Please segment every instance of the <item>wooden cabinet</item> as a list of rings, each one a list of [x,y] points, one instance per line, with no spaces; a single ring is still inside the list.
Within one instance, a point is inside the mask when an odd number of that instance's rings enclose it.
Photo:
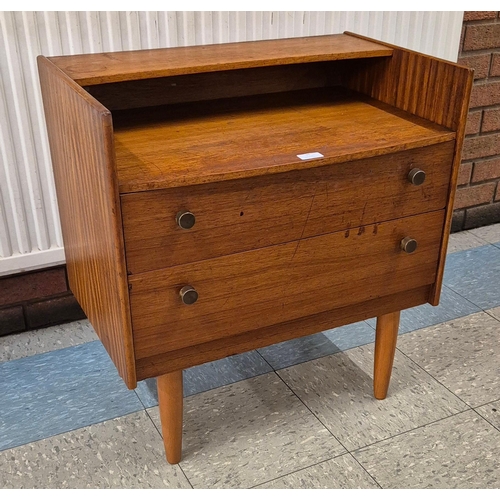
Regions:
[[[438,304],[472,78],[471,71],[458,65],[347,33],[338,35],[193,47],[38,58],[40,77],[63,232],[70,286],[129,388],[134,389],[138,380],[157,376],[166,454],[171,464],[180,461],[182,425],[182,370],[197,364],[376,316],[377,324],[374,379],[375,398],[385,398],[388,388],[401,310],[425,303]]]

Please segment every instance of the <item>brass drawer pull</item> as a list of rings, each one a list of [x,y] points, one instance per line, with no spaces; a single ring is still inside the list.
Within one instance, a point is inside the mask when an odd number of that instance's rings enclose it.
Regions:
[[[425,172],[424,171],[417,168],[414,168],[409,172],[408,177],[409,182],[410,182],[414,185],[418,186],[424,183],[426,176]]]
[[[417,248],[417,244],[416,240],[415,240],[410,237],[405,237],[405,238],[401,240],[401,244],[400,245],[402,250],[407,253],[409,254],[414,252]]]
[[[182,287],[179,293],[182,301],[184,304],[189,305],[194,304],[198,299],[198,293],[192,286],[188,285],[183,287]]]
[[[176,214],[176,221],[178,225],[181,229],[187,229],[185,230],[191,229],[194,225],[196,220],[194,214],[188,211],[182,211]]]

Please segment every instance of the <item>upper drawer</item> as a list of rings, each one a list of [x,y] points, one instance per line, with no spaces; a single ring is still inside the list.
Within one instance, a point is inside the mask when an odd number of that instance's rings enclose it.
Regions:
[[[121,195],[125,243],[128,271],[132,274],[198,261],[365,225],[440,209],[445,207],[448,191],[454,145],[454,141],[378,157],[289,173],[202,185]],[[195,223],[191,229],[181,229],[176,222],[177,214],[186,211],[194,213]],[[409,181],[408,174],[412,169],[422,169],[426,175],[424,183],[416,186]]]

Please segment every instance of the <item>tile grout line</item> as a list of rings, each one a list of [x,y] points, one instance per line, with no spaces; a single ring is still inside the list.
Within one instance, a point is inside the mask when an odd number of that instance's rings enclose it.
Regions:
[[[471,408],[466,408],[468,409],[462,410],[457,413],[440,418],[434,421],[423,424],[411,429],[404,431],[398,433],[393,435],[360,447],[350,451],[349,453],[353,454],[359,452],[363,451],[365,449],[375,445],[379,445],[379,444],[392,439],[414,431],[442,421],[447,419],[452,418],[475,409]]]
[[[496,430],[499,432],[500,432],[500,428],[498,427],[487,419],[487,418],[480,414],[477,410],[478,406],[477,408],[473,408],[473,410],[480,418],[484,420]],[[490,403],[484,403],[487,404],[492,404]],[[483,405],[482,405],[480,406],[485,406]]]
[[[332,432],[319,418],[309,407],[296,393],[276,371],[274,372],[277,376],[283,383],[307,409],[314,417],[320,424],[323,428],[327,430],[329,434],[336,439],[336,440],[342,447],[346,451],[342,455],[350,452],[343,444]],[[334,458],[341,455],[336,455],[336,456],[330,458]]]
[[[421,366],[418,362],[413,359],[399,348],[397,346],[397,351],[400,353],[417,366],[436,382],[441,386],[448,392],[458,399],[463,403],[470,409],[474,409],[474,408],[451,390],[447,387],[439,380]],[[479,313],[472,313],[477,315]]]
[[[382,486],[370,472],[365,468],[363,464],[361,464],[353,454],[352,452],[349,452],[349,454],[355,461],[368,475],[382,491],[384,489]]]

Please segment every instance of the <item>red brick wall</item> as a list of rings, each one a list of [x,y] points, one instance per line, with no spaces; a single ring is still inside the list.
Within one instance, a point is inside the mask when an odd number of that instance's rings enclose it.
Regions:
[[[500,12],[492,11],[465,12],[460,48],[459,63],[474,69],[475,73],[463,152],[461,169],[459,175],[459,186],[457,191],[452,231],[457,231],[500,222],[500,40]]]
[[[64,266],[0,278],[0,336],[21,331],[34,329],[84,318],[84,314],[74,297],[68,289],[66,271]]]

